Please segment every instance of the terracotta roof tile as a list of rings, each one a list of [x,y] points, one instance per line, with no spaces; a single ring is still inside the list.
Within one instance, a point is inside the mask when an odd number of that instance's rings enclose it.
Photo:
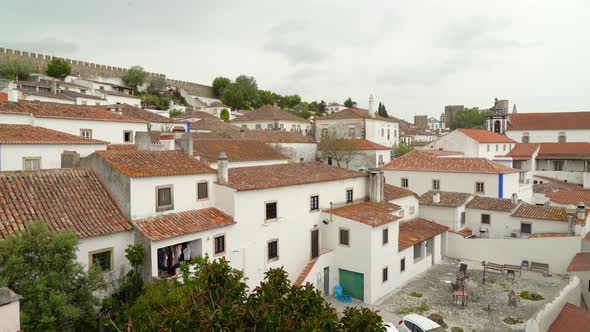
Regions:
[[[391,150],[391,148],[373,142],[366,139],[343,139],[338,141],[341,143],[337,146],[333,147],[334,149],[351,150]],[[319,149],[322,149],[322,143],[319,144]]]
[[[192,210],[175,213],[171,213],[135,221],[133,222],[139,231],[150,240],[157,241],[179,236],[227,226],[236,224],[232,217],[215,208],[206,208],[204,209]]]
[[[137,150],[137,146],[134,144],[111,144],[107,145],[107,150],[119,151],[124,150]]]
[[[402,170],[413,171],[436,172],[471,173],[492,174],[505,174],[518,172],[518,170],[511,168],[485,158],[442,158],[434,156],[429,153],[422,152],[419,150],[414,150],[399,157],[380,167],[385,170]]]
[[[0,143],[9,144],[106,144],[109,142],[86,138],[45,128],[28,125],[0,124]]]
[[[362,202],[354,203],[345,205],[332,209],[332,213],[337,216],[362,223],[373,227],[377,227],[400,219],[400,217],[393,214],[392,213],[401,209],[401,207],[394,204],[382,202],[383,203],[377,203],[364,201]],[[330,209],[323,211],[329,213]]]
[[[370,116],[368,110],[364,109],[354,108],[348,108],[337,112],[326,115],[322,117],[316,118],[316,122],[319,121],[330,120],[353,119],[372,119],[398,123],[401,120],[392,118],[385,118],[375,114],[374,118]]]
[[[417,194],[410,190],[392,185],[390,184],[384,184],[384,200],[387,201],[395,200],[401,198],[411,196],[415,196],[413,197],[420,198]]]
[[[224,152],[227,154],[229,162],[252,161],[275,160],[287,160],[288,158],[269,145],[262,142],[251,140],[211,139],[209,140],[194,140],[193,145],[194,157],[199,156],[203,159],[211,163],[217,162],[219,153]]]
[[[535,152],[536,152],[540,145],[539,143],[516,143],[513,149],[505,156],[511,157],[515,160],[527,160],[532,158]]]
[[[558,316],[553,322],[549,328],[548,332],[559,332],[588,331],[588,327],[590,326],[590,312],[582,308],[576,306],[570,303],[566,303],[561,310]]]
[[[451,207],[458,207],[466,203],[473,195],[466,193],[455,192],[437,191],[428,191],[421,196],[419,202],[420,205],[434,206]],[[440,196],[440,203],[433,203],[433,195],[437,192]]]
[[[590,191],[577,191],[563,190],[561,191],[551,192],[545,195],[550,199],[550,201],[561,204],[577,204],[580,202],[584,203],[586,206],[590,206]]]
[[[542,143],[538,154],[537,159],[590,159],[590,143],[586,142],[567,142],[565,143]]]
[[[480,129],[471,129],[461,128],[457,130],[471,138],[476,141],[480,143],[516,143],[515,141],[503,135],[486,130]]]
[[[455,156],[464,155],[464,153],[462,152],[455,151],[451,151],[439,149],[421,149],[420,152],[430,153],[431,154],[437,156]]]
[[[256,109],[230,121],[233,122],[237,122],[260,121],[287,121],[300,122],[304,123],[309,124],[310,122],[306,120],[274,106],[270,105],[265,105],[260,108]]]
[[[52,170],[5,172],[0,173],[0,238],[4,238],[26,229],[27,225],[33,221],[43,221],[51,231],[60,231],[71,230],[80,237],[91,237],[131,230],[131,226],[123,216],[121,212],[92,170],[84,169],[50,169]]]
[[[567,271],[569,272],[573,272],[590,271],[590,252],[580,252],[582,253],[577,253],[573,258],[568,266]]]
[[[561,207],[549,206],[539,206],[535,205],[521,204],[518,209],[511,214],[512,217],[555,221],[564,222],[568,222],[568,215],[566,209]],[[585,220],[577,219],[577,223],[581,224],[585,223]],[[586,209],[586,218],[590,210]]]
[[[95,106],[98,108],[105,109],[112,112],[120,112],[124,116],[136,119],[143,120],[151,122],[164,123],[179,122],[172,119],[168,118],[141,108],[132,105],[121,103],[123,104],[116,104],[100,106]]]
[[[590,112],[555,112],[553,113],[526,113],[510,114],[509,119],[508,130],[542,130],[553,129],[557,130],[578,129],[590,129]]]
[[[108,95],[117,96],[127,98],[136,99],[140,99],[142,98],[131,94],[117,92],[113,91],[105,90],[98,90],[102,93]]]
[[[60,94],[63,95],[73,98],[83,98],[97,100],[105,101],[105,99],[101,97],[89,94],[81,93],[73,91],[66,90],[62,90],[61,89]]]
[[[546,194],[555,191],[579,191],[583,189],[581,185],[573,183],[565,182],[561,180],[555,178],[536,175],[533,177],[541,179],[537,184],[533,184],[533,193],[542,193]],[[539,183],[542,179],[544,183]]]
[[[75,103],[75,98],[64,94],[41,91],[30,90],[24,89],[18,89],[23,95],[36,96],[52,99],[56,99],[69,101],[73,103]]]
[[[79,119],[85,120],[102,121],[133,122],[145,123],[147,121],[116,114],[110,111],[92,106],[73,105],[47,102],[30,101],[8,102],[4,102],[0,101],[0,113],[23,114],[30,114],[35,117],[44,118]]]
[[[506,199],[494,198],[488,197],[476,196],[466,205],[466,208],[475,209],[495,211],[502,212],[512,212],[519,204],[513,204],[512,199]]]
[[[229,168],[229,183],[226,185],[239,191],[248,190],[266,189],[280,187],[332,181],[361,177],[367,177],[367,174],[315,162],[305,162],[301,163],[295,163],[261,166]]]
[[[399,224],[399,230],[398,251],[400,252],[414,245],[431,238],[448,230],[450,228],[447,227],[428,220],[420,218],[415,218],[415,219]]]
[[[184,175],[216,173],[212,168],[178,150],[166,151],[151,151],[141,150],[143,151],[131,150],[126,151],[97,151],[96,154],[121,172],[131,177],[148,177],[161,176]]]
[[[209,131],[221,133],[230,133],[235,132],[239,133],[240,129],[238,127],[228,123],[216,118],[215,119],[207,118],[202,118],[201,120],[195,121],[190,122],[191,131],[192,130]]]
[[[210,119],[222,121],[219,118],[206,112],[202,111],[191,110],[187,110],[187,111],[175,117],[172,118],[175,120],[196,119]]]

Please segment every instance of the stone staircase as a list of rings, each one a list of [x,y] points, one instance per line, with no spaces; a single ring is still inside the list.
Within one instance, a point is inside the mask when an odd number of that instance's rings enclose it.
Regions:
[[[309,273],[312,269],[317,261],[319,257],[319,256],[315,258],[308,262],[304,269],[301,273],[296,280],[294,284],[296,286],[301,286],[308,275]]]

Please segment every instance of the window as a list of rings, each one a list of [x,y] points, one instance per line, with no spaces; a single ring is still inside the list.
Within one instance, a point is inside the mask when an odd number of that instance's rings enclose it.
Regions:
[[[23,170],[29,171],[36,170],[40,170],[41,168],[41,157],[23,157]]]
[[[244,125],[241,125],[242,130],[243,129],[247,129],[248,128],[247,125],[243,124]],[[257,128],[255,129],[260,129],[258,128]]]
[[[412,215],[415,213],[415,208],[413,205],[409,207],[409,214]]]
[[[563,160],[554,160],[553,163],[553,170],[556,171],[563,171],[563,167],[564,163]]]
[[[100,106],[101,105],[100,102],[95,102],[96,107],[97,106]]]
[[[268,251],[268,259],[269,261],[274,260],[278,260],[279,257],[278,252],[278,240],[276,239],[274,240],[272,240],[267,243]]]
[[[484,193],[485,185],[484,187],[484,182],[476,182],[476,193]]]
[[[208,182],[201,182],[197,184],[197,199],[200,200],[208,199]]]
[[[466,220],[465,212],[461,212],[461,217],[460,221],[462,227],[463,225],[464,227]]]
[[[383,165],[384,164],[383,159],[383,155],[379,155],[378,159],[378,163],[379,165]]]
[[[436,179],[435,179],[433,180],[432,181],[432,189],[435,190],[440,190],[440,180]]]
[[[349,203],[353,202],[353,189],[347,189],[346,192],[346,202]]]
[[[481,224],[484,225],[490,225],[491,223],[491,216],[488,214],[482,214],[481,217]]]
[[[564,132],[560,132],[558,135],[558,142],[563,143],[567,142],[566,141],[566,133]]]
[[[317,211],[319,208],[319,195],[314,195],[310,197],[310,211]]]
[[[426,240],[426,249],[427,255],[432,255],[433,251],[434,242],[433,238]]]
[[[385,129],[381,128],[381,136],[384,137],[384,130]]]
[[[103,86],[99,86],[99,90],[103,90],[106,88]]]
[[[339,228],[339,241],[340,245],[349,246],[350,244],[350,231],[349,229]]]
[[[256,124],[255,126],[256,130],[261,130],[262,126],[261,124]]]
[[[528,133],[524,133],[521,140],[523,144],[524,143],[530,143],[530,137]]]
[[[389,240],[388,239],[389,231],[388,233],[388,228],[384,228],[382,231],[382,244],[384,245],[388,244]]]
[[[132,143],[133,141],[133,132],[131,131],[124,131],[124,142],[127,143]]]
[[[532,232],[532,224],[528,223],[522,223],[521,221],[521,228],[520,232],[524,234],[531,234]]]
[[[506,144],[503,144],[503,151],[506,151]]]
[[[402,178],[401,181],[401,186],[404,188],[408,188],[409,182],[407,178]]]
[[[217,115],[217,109],[214,109],[213,111],[214,115]]]
[[[348,134],[350,138],[355,138],[355,128],[349,128],[348,130]]]
[[[418,243],[413,246],[414,256],[414,260],[418,259],[422,257],[422,243]]]
[[[169,210],[173,209],[173,198],[172,185],[167,186],[156,187],[156,211],[162,211]]]
[[[269,123],[267,125],[267,129],[270,130],[274,129],[273,128],[273,124]]]
[[[382,282],[384,283],[388,281],[388,267],[386,267],[382,269]]]
[[[322,128],[321,131],[321,136],[327,136],[328,134],[328,129],[326,128]]]
[[[496,144],[496,152],[500,151],[499,150],[499,146],[500,145]]]
[[[400,261],[400,272],[404,272],[405,270],[405,258],[402,258]]]
[[[490,144],[487,144],[487,152],[490,152]]]
[[[81,105],[87,105],[87,101],[83,100],[81,101]]]
[[[80,136],[86,138],[92,138],[92,130],[90,129],[80,129]]]
[[[103,249],[95,251],[89,253],[90,259],[90,266],[97,265],[101,268],[102,271],[112,271],[113,261],[112,262],[113,257],[112,252],[113,248],[109,248],[107,249]]]
[[[268,202],[270,203],[266,203],[266,209],[265,220],[269,220],[276,219],[277,217],[277,202]]]
[[[387,129],[387,139],[390,140],[390,129]]]
[[[225,235],[214,236],[214,254],[216,255],[225,253]]]
[[[80,89],[80,93],[82,94],[86,94],[87,91],[84,89]]]
[[[333,161],[332,163],[332,158],[330,157],[328,157],[328,161],[327,159],[328,165],[332,165]]]

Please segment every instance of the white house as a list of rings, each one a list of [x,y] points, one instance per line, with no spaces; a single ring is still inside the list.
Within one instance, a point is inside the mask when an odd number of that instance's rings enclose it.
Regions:
[[[231,107],[228,106],[218,101],[216,101],[211,103],[206,107],[202,108],[201,111],[205,112],[216,117],[216,118],[220,118],[222,109],[226,109],[227,110],[229,115],[231,115]]]
[[[230,121],[231,124],[244,129],[269,130],[281,130],[302,133],[306,135],[311,135],[312,133],[311,122],[280,109],[271,105],[265,105],[260,108],[247,113]]]
[[[347,107],[336,102],[332,102],[325,106],[325,113],[329,114],[341,111],[342,110],[347,108]]]
[[[424,144],[425,146],[429,143],[435,141],[438,137],[437,133],[433,131],[427,131],[422,129],[407,127],[400,129],[400,136],[399,138],[401,143],[404,143],[409,145]]]
[[[47,169],[76,166],[75,161],[69,162],[63,156],[64,152],[72,152],[77,154],[77,158],[87,156],[97,150],[106,150],[107,146],[107,142],[60,132],[45,128],[28,125],[0,124],[0,171],[31,170]]]
[[[344,154],[348,156],[346,161],[342,161],[341,167],[345,167],[352,170],[364,170],[381,166],[390,161],[392,152],[390,147],[384,146],[365,139],[341,139],[343,140],[334,141],[330,143],[320,142],[319,149],[321,161],[330,165],[337,165],[336,161],[331,157]]]
[[[523,200],[528,202],[532,201],[532,184],[522,183],[519,179],[519,171],[495,162],[485,158],[462,158],[456,157],[450,158],[419,150],[415,150],[395,159],[381,167],[384,171],[387,183],[409,189],[421,195],[430,190],[437,190],[468,193],[482,196],[499,198],[508,197],[515,193]]]
[[[494,160],[495,156],[504,155],[510,152],[514,146],[516,142],[507,137],[496,133],[481,129],[465,129],[461,128],[453,131],[448,134],[437,139],[427,145],[426,149],[441,149],[445,150],[463,152],[465,157],[482,157]]]
[[[590,137],[590,112],[555,112],[553,113],[513,113],[508,115],[508,124],[506,132],[506,136],[518,142],[527,143],[560,142],[588,142],[588,137]]]
[[[444,126],[444,122],[442,125],[440,120],[434,117],[430,117],[427,119],[427,123],[428,129],[433,130],[439,130],[443,128]]]
[[[451,231],[460,232],[466,227],[465,209],[466,205],[474,196],[471,194],[467,193],[440,191],[431,190],[425,193],[419,199],[420,209],[419,215],[423,218],[434,221],[439,224],[446,225]]]

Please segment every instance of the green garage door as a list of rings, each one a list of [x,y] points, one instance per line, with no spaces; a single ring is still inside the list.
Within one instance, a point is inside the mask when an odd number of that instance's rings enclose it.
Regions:
[[[361,273],[354,272],[342,269],[339,269],[339,274],[340,284],[343,289],[344,294],[352,296],[354,298],[364,301],[364,275]]]

